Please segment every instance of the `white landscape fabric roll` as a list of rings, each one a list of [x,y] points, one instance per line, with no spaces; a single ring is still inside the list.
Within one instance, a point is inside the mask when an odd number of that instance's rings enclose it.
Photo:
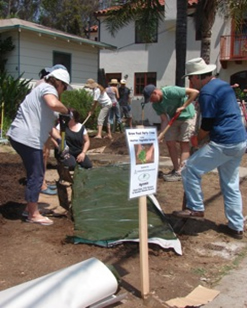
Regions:
[[[100,261],[95,258],[91,258],[87,260],[55,272],[8,289],[0,292],[0,308],[77,308],[82,307],[84,308],[114,294],[117,291],[118,283],[115,277],[109,269]]]

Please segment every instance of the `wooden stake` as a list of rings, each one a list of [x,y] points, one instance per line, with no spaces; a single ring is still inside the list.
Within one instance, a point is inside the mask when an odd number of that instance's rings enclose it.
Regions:
[[[144,299],[148,298],[149,292],[149,273],[148,252],[148,237],[147,216],[147,198],[146,196],[142,196],[140,197],[139,198],[139,235],[140,241],[139,245],[140,249],[140,261],[141,283],[141,294],[143,299]]]

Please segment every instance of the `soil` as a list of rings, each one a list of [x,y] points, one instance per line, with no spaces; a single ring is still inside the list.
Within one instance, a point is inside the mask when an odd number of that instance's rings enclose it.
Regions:
[[[156,196],[163,210],[171,224],[181,243],[183,252],[181,256],[176,254],[173,250],[166,250],[154,245],[149,245],[149,273],[151,297],[145,303],[141,296],[140,263],[139,248],[137,244],[122,244],[112,248],[105,248],[84,244],[75,245],[67,242],[66,237],[73,234],[73,223],[64,211],[52,213],[54,224],[48,227],[26,223],[21,214],[25,207],[24,193],[25,187],[25,173],[19,156],[13,152],[11,147],[0,145],[0,241],[1,245],[0,256],[0,291],[94,257],[105,263],[114,265],[122,280],[117,295],[128,293],[122,301],[110,306],[122,308],[164,307],[166,301],[176,297],[184,297],[199,285],[211,288],[231,269],[236,267],[239,262],[246,254],[246,228],[243,240],[236,240],[218,232],[218,225],[226,222],[217,173],[210,173],[203,176],[202,185],[206,209],[204,221],[189,220],[185,221],[174,218],[170,215],[174,210],[180,210],[182,206],[183,190],[181,182],[171,183],[159,178]],[[89,155],[95,166],[103,164],[103,160],[114,160],[114,155],[118,155],[118,161],[128,155],[128,151],[124,134],[114,133],[114,140],[91,138],[91,149],[96,149]],[[56,160],[51,155],[46,176],[49,181],[58,179]],[[244,208],[244,216],[247,216],[247,180],[245,176],[240,182]],[[57,197],[45,196],[40,194],[40,206],[47,207],[55,203],[60,207]],[[160,156],[169,157],[166,145],[160,144]],[[168,172],[172,168],[168,166],[163,166],[159,169],[164,172]],[[242,166],[247,167],[246,153],[242,161]],[[93,155],[97,152],[101,152],[101,156]]]

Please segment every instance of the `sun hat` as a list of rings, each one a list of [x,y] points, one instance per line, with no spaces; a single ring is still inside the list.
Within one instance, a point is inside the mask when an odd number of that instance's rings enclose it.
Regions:
[[[120,84],[126,84],[126,80],[125,79],[121,79]]]
[[[85,85],[86,88],[94,89],[94,88],[98,87],[98,83],[96,83],[94,79],[88,79]]]
[[[144,94],[145,102],[143,103],[148,103],[150,101],[150,97],[152,93],[156,88],[157,87],[152,84],[148,84],[148,85],[144,87],[143,92],[143,96]]]
[[[112,80],[108,83],[111,85],[111,84],[118,85],[119,83],[117,79],[110,79]]]
[[[57,64],[52,67],[50,68],[45,68],[46,72],[50,73],[54,71],[55,70],[59,69],[63,69],[67,71],[67,69],[64,65],[60,64]]]
[[[45,77],[47,80],[49,77],[53,77],[65,83],[66,85],[67,83],[67,90],[72,90],[73,88],[69,85],[70,81],[70,76],[67,70],[65,70],[61,68],[57,69],[53,71],[46,76]]]
[[[184,76],[195,75],[199,75],[211,72],[215,70],[216,69],[216,65],[214,64],[206,64],[206,63],[203,58],[198,57],[200,58],[195,58],[190,60],[187,62],[186,63],[186,73],[182,78],[186,77]]]

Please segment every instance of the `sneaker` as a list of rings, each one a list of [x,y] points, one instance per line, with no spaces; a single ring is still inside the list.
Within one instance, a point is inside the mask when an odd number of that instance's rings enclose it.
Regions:
[[[232,229],[228,226],[223,224],[220,224],[218,228],[219,232],[225,234],[226,234],[236,239],[242,239],[243,237],[243,231],[239,231]]]
[[[204,217],[204,211],[195,211],[188,208],[185,209],[181,211],[175,211],[171,214],[174,216],[181,218],[186,218],[186,219],[188,218],[202,220]]]
[[[175,173],[177,171],[174,169],[169,172],[167,173],[164,173],[164,175],[170,175]]]
[[[172,171],[172,172],[166,175],[163,175],[163,177],[164,181],[171,182],[181,181],[182,179],[181,175],[180,173],[176,171]]]

